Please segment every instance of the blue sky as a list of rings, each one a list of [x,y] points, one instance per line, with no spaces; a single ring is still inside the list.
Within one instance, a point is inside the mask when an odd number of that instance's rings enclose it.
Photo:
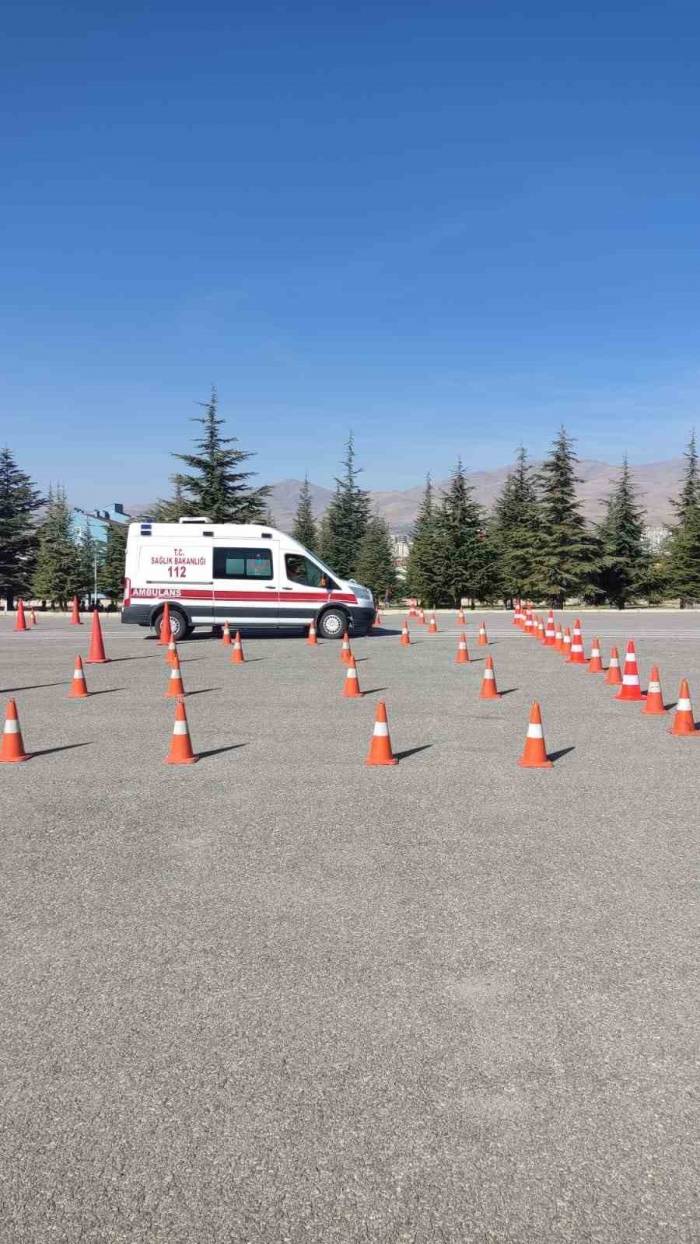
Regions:
[[[695,4],[508,4],[496,0],[210,3],[25,1],[4,6],[0,44],[0,134],[4,186],[0,202],[0,435],[43,486],[58,478],[78,504],[144,501],[168,491],[169,449],[189,448],[196,405],[216,382],[225,414],[265,480],[308,474],[318,483],[331,482],[348,428],[353,427],[368,486],[408,487],[430,469],[440,478],[460,454],[471,469],[502,464],[521,439],[539,455],[562,420],[577,437],[581,456],[649,461],[679,454],[700,408],[700,89],[697,62],[700,14]]]

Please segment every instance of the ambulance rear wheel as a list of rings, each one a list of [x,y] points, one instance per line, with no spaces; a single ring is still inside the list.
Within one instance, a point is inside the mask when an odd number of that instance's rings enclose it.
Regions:
[[[323,638],[330,639],[341,639],[345,631],[349,629],[349,624],[347,616],[342,610],[334,609],[326,611],[321,617],[318,624],[318,631]]]

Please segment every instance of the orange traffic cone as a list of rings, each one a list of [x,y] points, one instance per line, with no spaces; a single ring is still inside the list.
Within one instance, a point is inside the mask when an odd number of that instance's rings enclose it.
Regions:
[[[580,621],[577,619],[574,624],[573,633],[570,651],[568,658],[568,663],[581,664],[585,664],[585,655]]]
[[[568,662],[571,646],[571,635],[570,630],[567,626],[564,630],[562,642],[562,651],[565,662]]]
[[[177,701],[175,717],[169,754],[166,758],[166,763],[176,765],[195,763],[199,758],[193,753],[185,709],[184,700],[181,696]]]
[[[553,611],[550,610],[544,632],[544,642],[546,646],[554,647],[556,642],[556,629],[555,627]]]
[[[378,701],[374,726],[369,751],[365,764],[369,766],[378,766],[397,765],[398,759],[393,755],[388,725],[385,701]]]
[[[592,640],[591,652],[588,663],[588,673],[599,673],[604,672],[604,668],[602,664],[599,641],[597,637]]]
[[[80,616],[78,596],[74,596],[71,609],[70,625],[82,625],[82,621]]]
[[[166,601],[162,612],[159,633],[158,646],[167,646],[170,641],[171,635],[170,616],[169,603]]]
[[[457,651],[455,659],[455,663],[462,664],[471,662],[470,661],[467,644],[466,635],[462,632],[459,636],[458,641]]]
[[[356,665],[354,658],[351,656],[347,666],[346,674],[343,687],[343,696],[346,698],[356,698],[361,695]]]
[[[240,636],[240,634],[237,630],[233,643],[230,660],[230,663],[244,663],[245,659]]]
[[[487,646],[489,643],[485,622],[483,620],[479,629],[477,642],[479,646]]]
[[[518,762],[521,767],[552,768],[552,762],[548,759],[544,739],[542,722],[539,704],[534,702],[531,709],[524,751]]]
[[[489,699],[500,698],[500,694],[497,690],[496,683],[495,674],[492,657],[488,656],[486,659],[480,691],[480,699]]]
[[[26,620],[23,600],[20,598],[17,603],[17,613],[15,631],[26,631],[28,628]]]
[[[605,681],[606,685],[619,686],[622,684],[622,679],[619,660],[619,656],[617,647],[613,646],[611,650],[608,669],[606,675]]]
[[[316,628],[314,619],[312,618],[309,625],[306,643],[310,646],[315,646],[318,644]]]
[[[438,632],[438,627],[436,617],[434,612],[431,616],[430,621],[428,627],[428,634],[434,634]]]
[[[34,609],[32,609],[31,612],[31,621],[33,626],[37,626],[37,618],[36,613]]]
[[[514,602],[513,610],[512,625],[516,627],[519,627],[521,620],[522,615],[521,613],[520,602]]]
[[[700,737],[700,732],[695,723],[690,697],[689,688],[687,680],[683,679],[680,684],[679,693],[673,720],[669,733],[676,736],[685,736]]]
[[[109,659],[106,657],[105,652],[100,619],[98,611],[94,610],[92,616],[92,622],[91,637],[87,662],[90,663],[107,663]]]
[[[523,632],[530,637],[532,634],[534,620],[532,610],[528,608],[526,611],[523,626]]]
[[[460,607],[457,613],[456,621],[457,625],[465,626],[465,616],[463,608]]]
[[[11,699],[8,703],[2,739],[0,746],[0,763],[16,763],[27,760],[31,757],[25,752],[22,737],[15,700]]]
[[[634,641],[630,640],[627,646],[622,679],[622,683],[615,699],[625,701],[639,701],[646,697],[641,689]]]
[[[222,632],[222,645],[227,646],[231,644],[231,639],[230,628],[228,620],[226,620],[223,625]]]
[[[561,652],[563,647],[563,633],[560,622],[557,622],[555,629],[555,641],[554,646],[555,650]]]
[[[69,698],[88,698],[88,693],[81,657],[77,655],[73,676],[69,693]]]
[[[419,609],[418,619],[420,624],[425,625],[426,622],[425,615],[423,608]]]
[[[541,645],[545,645],[545,626],[543,618],[541,616],[537,618],[537,638]]]
[[[411,643],[410,634],[407,620],[404,620],[402,625],[400,643],[404,646],[409,646]]]
[[[166,658],[166,664],[172,668],[178,658],[177,651],[176,640],[172,636],[168,645],[165,656]]]
[[[165,698],[176,698],[185,694],[179,661],[176,653],[175,662],[171,668]]]
[[[373,629],[377,629],[381,628],[382,624],[381,611],[377,610],[374,618],[373,625]]]
[[[667,711],[665,706],[661,689],[658,667],[652,665],[648,686],[647,697],[642,710],[643,715],[665,715]]]
[[[340,652],[340,658],[343,663],[348,664],[350,659],[352,658],[352,654],[347,629],[343,635]]]

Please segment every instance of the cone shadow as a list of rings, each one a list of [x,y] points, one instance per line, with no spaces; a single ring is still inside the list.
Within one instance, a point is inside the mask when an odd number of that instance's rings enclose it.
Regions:
[[[103,689],[89,692],[89,698],[94,698],[92,697],[98,696],[126,691],[126,688],[111,688],[109,689]]]
[[[499,692],[500,696],[503,697],[516,692],[520,690],[517,686],[512,688],[504,689]]]
[[[209,758],[247,746],[247,744],[243,742],[241,743],[208,750],[198,753],[198,759],[201,760]]]
[[[213,687],[211,688],[199,689],[191,691],[185,693],[188,699],[190,699],[195,696],[205,694],[223,690],[221,687]]]
[[[36,758],[56,753],[92,745],[92,741],[83,742],[45,749],[38,750],[30,752],[31,758]]]
[[[18,693],[26,690],[39,689],[60,686],[67,686],[70,682],[70,678],[59,682],[54,682],[43,684],[34,684],[17,687],[4,688],[0,689],[0,694],[5,695]]]
[[[547,757],[553,763],[562,758],[566,755],[575,750],[575,746],[574,745],[552,752],[548,752]]]
[[[362,697],[383,692],[389,689],[385,687],[376,687],[361,692]]]
[[[394,753],[395,757],[399,762],[423,751],[431,748],[434,744],[425,744]]]

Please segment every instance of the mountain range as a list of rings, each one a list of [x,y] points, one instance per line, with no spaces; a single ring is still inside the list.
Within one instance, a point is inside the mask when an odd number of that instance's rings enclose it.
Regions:
[[[683,458],[634,466],[632,472],[640,503],[646,511],[646,523],[652,528],[671,522],[673,511],[669,499],[677,495],[685,464]],[[613,483],[619,476],[619,468],[604,462],[592,460],[580,460],[577,465],[578,491],[583,513],[589,520],[596,521],[602,516],[603,502]],[[373,508],[386,519],[392,531],[398,534],[408,532],[413,524],[425,486],[420,484],[405,490],[379,490],[370,492]],[[291,527],[302,481],[295,479],[285,479],[271,485],[270,507],[277,527],[287,530]],[[487,508],[491,508],[511,467],[503,466],[492,470],[469,472],[468,478],[477,500]],[[321,517],[333,495],[332,489],[311,483],[310,488],[315,516]],[[447,486],[448,480],[435,481],[436,494]]]

